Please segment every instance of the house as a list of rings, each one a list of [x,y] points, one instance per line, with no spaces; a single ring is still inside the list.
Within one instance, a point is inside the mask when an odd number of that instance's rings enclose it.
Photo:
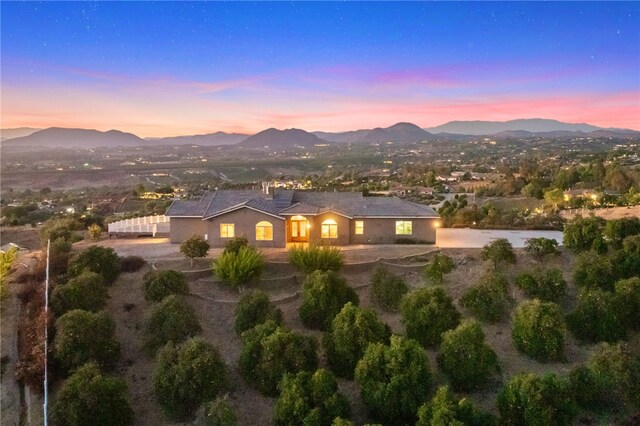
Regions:
[[[180,243],[195,234],[203,236],[212,247],[222,247],[231,237],[246,236],[251,244],[260,247],[285,247],[287,243],[304,242],[335,245],[364,244],[390,244],[402,239],[410,239],[417,242],[434,243],[439,216],[431,207],[392,197],[364,197],[361,193],[347,192],[319,192],[292,190],[273,190],[267,185],[264,190],[219,190],[207,193],[198,201],[175,200],[164,215],[170,217],[170,237],[172,243]]]

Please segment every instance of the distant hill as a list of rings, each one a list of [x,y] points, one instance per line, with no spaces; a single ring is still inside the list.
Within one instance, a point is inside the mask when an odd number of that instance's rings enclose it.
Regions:
[[[365,129],[338,133],[318,132],[314,132],[314,134],[327,140],[338,143],[371,143],[394,142],[415,142],[434,139],[434,135],[411,123],[398,123],[387,128],[383,128]]]
[[[25,127],[21,127],[19,128],[14,128],[0,129],[0,140],[3,140],[27,136],[42,129]]]
[[[555,120],[534,118],[536,119],[521,119],[502,122],[496,121],[452,121],[436,127],[428,128],[426,130],[433,133],[447,133],[471,135],[493,135],[497,133],[509,131],[524,131],[534,133],[544,132],[567,131],[574,132],[579,131],[587,133],[598,130],[601,128],[584,123],[566,123]]]
[[[65,148],[85,148],[106,147],[129,146],[149,146],[151,143],[132,134],[114,130],[103,132],[95,130],[63,128],[57,128],[53,127],[35,132],[27,136],[8,139],[2,142],[2,146],[26,146],[42,148],[50,148],[54,147]]]
[[[226,133],[222,131],[208,134],[170,137],[158,138],[147,138],[147,140],[156,144],[169,145],[196,145],[205,146],[228,145],[236,144],[246,139],[250,135],[235,133]]]
[[[310,147],[319,144],[326,144],[329,142],[324,140],[313,134],[300,129],[291,129],[279,130],[274,128],[270,128],[248,137],[238,144],[242,146],[253,147],[269,147],[275,149],[283,149],[292,148],[297,146],[304,147]]]

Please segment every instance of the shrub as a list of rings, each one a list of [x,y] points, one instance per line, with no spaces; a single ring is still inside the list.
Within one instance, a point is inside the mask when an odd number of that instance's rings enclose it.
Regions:
[[[16,248],[12,248],[8,250],[0,253],[0,300],[4,300],[8,294],[8,289],[6,286],[6,279],[8,276],[11,269],[13,263],[17,257],[18,250]]]
[[[604,230],[604,236],[611,246],[618,249],[622,247],[624,239],[630,236],[640,235],[640,218],[636,217],[630,217],[628,218],[623,218],[616,220],[611,220],[607,221]]]
[[[433,346],[440,343],[442,333],[457,326],[460,321],[461,315],[455,307],[452,300],[440,286],[433,288],[421,288],[405,296],[401,305],[401,309],[402,321],[406,329],[406,336],[417,341],[426,347]]]
[[[102,228],[97,224],[91,224],[88,228],[88,234],[90,238],[90,239],[95,241],[99,240],[102,232]]]
[[[436,284],[442,284],[444,276],[452,271],[456,266],[454,262],[450,257],[443,254],[437,253],[433,258],[426,266],[423,273],[426,280],[430,281]]]
[[[604,399],[605,404],[612,405],[621,404],[631,406],[640,407],[640,351],[637,346],[633,347],[626,343],[622,342],[617,344],[604,343],[596,347],[587,363],[587,367],[593,375]]]
[[[59,238],[50,242],[49,259],[50,275],[54,277],[67,273],[72,243],[62,238]]]
[[[492,260],[495,269],[501,263],[516,263],[516,257],[511,244],[506,238],[501,238],[493,241],[482,248],[481,257],[483,261]]]
[[[451,392],[448,387],[444,386],[439,388],[431,401],[423,404],[418,411],[418,421],[415,426],[453,425],[495,426],[499,423],[495,417],[487,413],[481,411],[471,402],[465,398],[457,400]]]
[[[223,254],[229,253],[233,253],[238,254],[241,248],[245,248],[249,247],[248,238],[240,235],[239,237],[235,237],[230,239],[225,242]]]
[[[172,270],[165,270],[151,273],[146,276],[143,283],[145,300],[152,302],[159,302],[171,295],[186,295],[189,291],[187,280],[184,274],[178,271]]]
[[[401,277],[391,274],[388,270],[381,266],[377,266],[372,277],[371,284],[371,296],[372,302],[379,306],[386,311],[392,312],[397,310],[400,304],[402,298],[408,291],[408,286]]]
[[[571,394],[567,381],[557,378],[554,373],[539,377],[533,374],[522,373],[511,378],[498,394],[498,407],[502,424],[511,425],[570,425],[577,414],[577,406]]]
[[[531,255],[539,261],[543,259],[546,255],[555,255],[559,254],[558,249],[557,251],[558,243],[556,240],[542,237],[537,238],[531,238],[526,240],[525,247],[525,251]]]
[[[387,343],[391,333],[387,325],[379,321],[376,312],[371,309],[359,308],[348,302],[335,317],[329,332],[325,336],[323,343],[329,364],[336,375],[352,379],[356,364],[361,358],[370,343]]]
[[[125,257],[121,257],[120,260],[121,271],[129,273],[135,272],[141,269],[146,263],[146,262],[142,257],[138,256],[127,256]]]
[[[74,230],[78,230],[82,229],[81,223],[72,218],[53,218],[46,221],[40,229],[39,234],[40,239],[43,246],[46,246],[47,240],[55,241],[60,238],[66,241],[71,241]]]
[[[560,360],[564,359],[564,339],[566,331],[564,316],[561,309],[557,304],[550,302],[544,302],[536,300],[522,302],[517,308],[514,314],[512,329],[512,336],[514,345],[518,350],[535,359],[541,361]]]
[[[608,258],[591,251],[578,256],[574,270],[574,281],[577,286],[583,288],[599,289],[609,291],[613,291],[614,287],[615,279],[611,263]]]
[[[120,272],[120,262],[118,256],[112,248],[107,248],[99,246],[92,246],[79,253],[72,258],[69,264],[69,273],[71,277],[77,276],[86,270],[100,274],[104,279],[106,285],[111,285],[116,279]]]
[[[554,268],[545,271],[525,272],[517,276],[515,280],[515,285],[524,290],[526,294],[530,297],[538,298],[544,301],[551,301],[556,302],[560,300],[565,296],[567,284],[562,275],[562,273],[558,268]]]
[[[485,385],[493,374],[500,370],[498,359],[495,353],[485,342],[485,335],[479,323],[474,320],[464,320],[456,329],[447,331],[442,336],[442,343],[437,357],[438,363],[447,376],[453,388],[459,390],[471,390]]]
[[[563,240],[563,244],[568,248],[577,252],[589,250],[598,246],[602,240],[602,233],[606,222],[602,218],[596,217],[584,218],[577,216],[574,220],[564,225]]]
[[[302,303],[299,309],[299,315],[302,321],[307,327],[315,329],[326,330],[330,327],[333,319],[340,311],[346,303],[351,302],[357,306],[359,303],[359,298],[355,291],[336,273],[332,271],[324,272],[319,270],[312,273],[306,278],[302,291]]]
[[[193,267],[193,262],[194,258],[201,258],[206,257],[210,247],[208,243],[201,237],[197,235],[193,235],[193,236],[183,242],[180,247],[180,252],[191,260],[191,267]],[[235,253],[237,254],[237,250]]]
[[[306,247],[293,246],[289,251],[289,260],[297,269],[306,274],[310,274],[316,270],[325,271],[337,271],[341,269],[343,265],[343,256],[339,248],[335,247],[327,246],[310,245]]]
[[[599,410],[614,404],[605,385],[588,367],[581,365],[571,370],[568,377],[571,393],[580,407],[587,410]]]
[[[314,338],[295,333],[282,327],[278,327],[273,321],[268,321],[242,334],[243,344],[240,359],[240,366],[244,379],[254,384],[263,394],[273,396],[277,394],[277,386],[283,376],[287,373],[296,373],[302,371],[312,371],[317,368],[318,360],[316,351],[317,345]]]
[[[626,329],[622,321],[621,315],[616,306],[616,299],[614,294],[609,292],[598,290],[580,291],[578,305],[574,311],[568,315],[567,320],[569,327],[575,336],[582,341],[591,342],[605,341],[610,342],[614,342],[626,338]]]
[[[282,323],[282,311],[274,307],[267,294],[261,291],[253,291],[243,295],[240,299],[236,307],[235,314],[235,332],[240,335],[245,331],[253,328],[257,325],[272,319],[278,325]]]
[[[508,283],[505,277],[500,274],[493,273],[484,276],[480,282],[468,288],[460,300],[461,305],[467,309],[475,316],[484,321],[493,322],[497,322],[503,319],[509,308],[511,300],[508,294]]]
[[[263,270],[264,262],[261,253],[254,248],[250,247],[242,247],[236,252],[230,251],[225,253],[213,262],[214,273],[217,278],[228,283],[233,287],[240,291],[242,287],[252,281],[259,280]]]
[[[615,310],[617,311],[623,325],[631,329],[640,329],[640,276],[618,281],[615,285],[615,295],[616,305]]]
[[[218,397],[214,400],[206,404],[204,414],[204,424],[207,426],[235,426],[237,423],[237,417],[227,399],[227,394],[223,397]]]
[[[92,424],[110,426],[125,426],[134,424],[134,414],[129,401],[128,389],[124,379],[103,375],[96,364],[88,363],[79,368],[62,386],[58,392],[51,411],[51,418],[58,426],[79,426]]]
[[[392,424],[415,423],[418,408],[430,393],[432,378],[428,357],[425,351],[418,342],[398,336],[392,336],[388,346],[381,343],[376,343],[369,345],[364,355],[357,365],[355,373],[355,379],[359,386],[363,401],[374,418]]]
[[[279,385],[280,395],[275,406],[274,425],[319,425],[330,426],[336,417],[349,417],[350,411],[348,400],[338,390],[337,382],[331,373],[320,368],[314,373],[303,371],[294,375],[286,374]]]
[[[153,380],[156,397],[163,411],[172,418],[178,420],[188,420],[201,404],[216,397],[229,386],[227,369],[217,349],[212,345],[199,338],[192,338],[176,346],[168,344],[159,352]]]
[[[143,346],[146,352],[153,355],[159,348],[169,342],[178,343],[199,333],[201,328],[193,308],[183,299],[179,296],[175,295],[171,295],[152,307],[144,322],[144,335]]]
[[[104,285],[104,280],[101,275],[87,271],[70,280],[65,284],[57,285],[51,294],[51,306],[56,315],[59,316],[71,310],[78,309],[95,312],[99,311],[105,307],[108,297],[108,293],[107,289]]]
[[[68,372],[87,362],[93,361],[102,367],[112,367],[118,359],[120,354],[120,346],[115,337],[115,323],[106,312],[93,313],[81,310],[72,310],[61,316],[56,322],[56,331],[53,348],[53,355]]]

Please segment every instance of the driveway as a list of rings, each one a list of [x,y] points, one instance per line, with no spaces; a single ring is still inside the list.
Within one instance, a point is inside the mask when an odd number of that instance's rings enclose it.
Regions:
[[[524,248],[526,240],[533,238],[542,237],[556,240],[560,246],[563,242],[563,233],[559,231],[529,230],[500,230],[445,228],[441,228],[437,230],[436,238],[437,246],[444,248],[480,248],[493,241],[500,238],[505,238],[510,241],[514,248]]]

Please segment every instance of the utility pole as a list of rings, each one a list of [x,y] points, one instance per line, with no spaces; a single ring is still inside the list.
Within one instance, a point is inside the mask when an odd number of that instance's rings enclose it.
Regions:
[[[50,244],[50,240],[47,240],[47,247],[46,269],[45,290],[45,331],[44,354],[44,402],[43,406],[44,414],[44,426],[47,426],[48,422],[48,411],[47,407],[48,403],[48,320],[49,290],[49,266]]]

